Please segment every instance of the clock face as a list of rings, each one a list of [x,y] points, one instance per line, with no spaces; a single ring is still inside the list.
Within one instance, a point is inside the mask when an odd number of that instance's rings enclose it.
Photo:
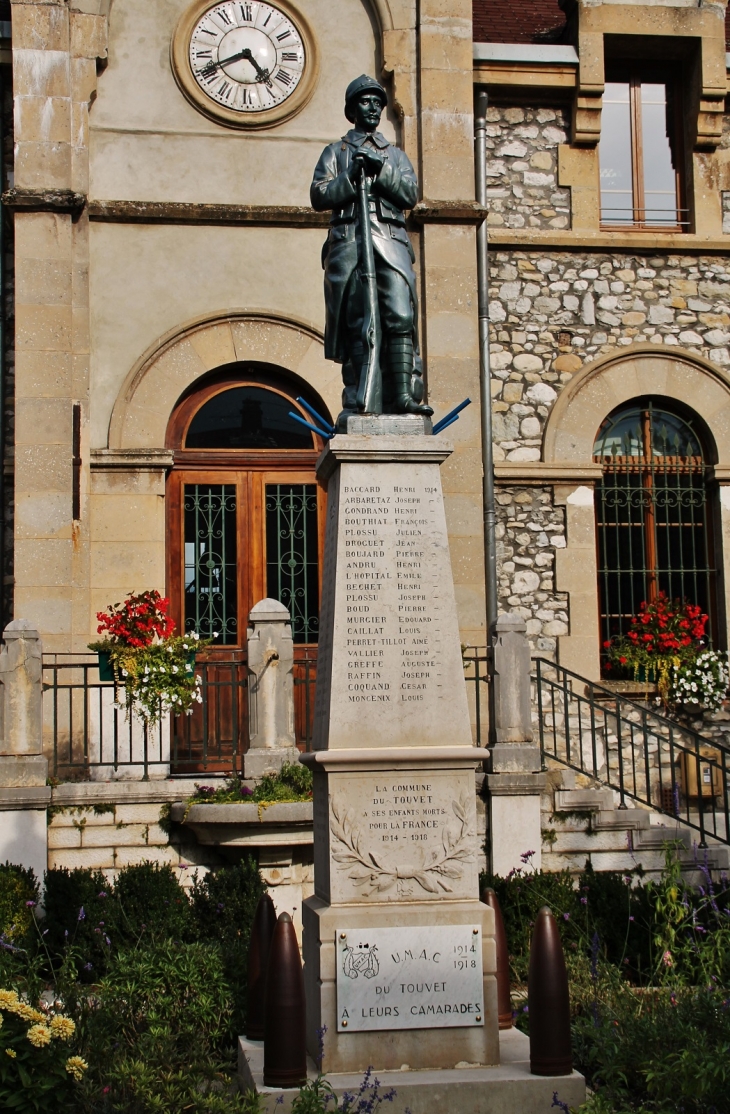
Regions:
[[[306,54],[301,35],[290,18],[274,5],[256,0],[224,0],[209,7],[194,25],[189,42],[189,63],[196,83],[206,96],[223,108],[242,117],[266,112],[288,100],[302,81],[306,62]]]

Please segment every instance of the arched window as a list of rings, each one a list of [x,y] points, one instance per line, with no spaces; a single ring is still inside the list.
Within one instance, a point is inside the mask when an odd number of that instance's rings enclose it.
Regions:
[[[603,465],[603,479],[596,489],[596,502],[601,643],[624,632],[643,601],[654,601],[660,592],[700,605],[714,624],[715,578],[712,532],[712,501],[708,490],[709,468],[708,437],[696,415],[664,399],[638,399],[612,412],[601,425],[594,446],[594,461]]]
[[[167,489],[169,586],[175,618],[179,626],[208,638],[215,634],[217,648],[244,648],[248,611],[264,596],[277,599],[290,609],[294,643],[308,645],[318,642],[319,579],[324,497],[316,482],[314,467],[323,442],[291,416],[292,411],[307,420],[309,415],[294,399],[301,396],[322,413],[324,406],[304,384],[294,384],[286,374],[268,365],[243,363],[224,366],[182,398],[168,428],[168,446],[175,449],[175,461]]]

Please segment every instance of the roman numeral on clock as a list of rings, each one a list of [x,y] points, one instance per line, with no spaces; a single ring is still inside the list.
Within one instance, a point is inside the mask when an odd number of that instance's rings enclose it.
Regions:
[[[233,21],[225,9],[217,9],[216,13],[223,21],[225,23],[230,26],[233,26]]]
[[[298,60],[298,53],[289,51],[291,52],[283,52],[281,58],[282,61],[286,61],[295,62]]]
[[[217,91],[218,95],[230,100],[230,96],[233,91],[233,86],[229,82],[224,80],[220,86]]]
[[[239,5],[242,19],[247,22],[252,22],[252,10],[250,4],[245,4],[241,3]]]
[[[292,77],[285,71],[280,68],[275,75],[275,80],[279,81],[283,85],[288,87],[292,82]]]
[[[287,29],[283,33],[276,36],[277,42],[282,42],[288,38],[291,34],[291,30]]]

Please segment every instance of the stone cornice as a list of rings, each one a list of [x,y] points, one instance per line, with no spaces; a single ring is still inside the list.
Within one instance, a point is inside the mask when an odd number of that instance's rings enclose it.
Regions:
[[[490,248],[512,248],[516,250],[584,250],[619,251],[626,250],[651,253],[659,251],[687,254],[730,253],[730,235],[717,239],[708,239],[689,234],[621,231],[599,231],[593,232],[545,229],[509,229],[490,226],[489,233]]]
[[[43,189],[21,188],[8,189],[2,195],[1,199],[3,206],[14,212],[46,212],[69,213],[76,218],[82,212],[87,202],[86,195],[67,189]]]
[[[149,471],[165,471],[171,468],[174,462],[174,450],[164,448],[152,448],[150,449],[92,449],[90,455],[90,466],[92,471],[132,471],[136,472]]]
[[[602,465],[594,464],[579,466],[567,461],[565,464],[558,463],[511,461],[503,461],[495,464],[495,479],[498,485],[526,484],[531,486],[561,484],[589,485],[600,481],[603,473]]]
[[[330,218],[328,213],[318,213],[306,206],[273,206],[113,200],[97,200],[88,202],[89,220],[112,223],[193,224],[264,225],[322,227],[327,226]]]

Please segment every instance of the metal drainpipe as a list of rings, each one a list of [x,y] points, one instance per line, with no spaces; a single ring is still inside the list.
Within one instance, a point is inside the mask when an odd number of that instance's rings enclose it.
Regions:
[[[494,472],[489,335],[489,308],[488,287],[489,281],[488,230],[486,216],[477,227],[478,306],[480,363],[480,399],[483,478],[483,529],[484,535],[487,641],[489,646],[498,614],[497,595],[495,491]],[[486,207],[487,198],[486,179],[486,119],[488,103],[488,93],[480,91],[476,98],[475,132],[476,201]]]
[[[5,530],[6,526],[5,505],[5,420],[6,368],[5,345],[6,334],[5,323],[6,304],[4,248],[5,244],[4,221],[5,217],[3,205],[0,201],[0,632],[4,630],[8,618],[5,606],[6,586],[5,582],[6,568],[6,549]],[[6,87],[6,66],[0,66],[0,158],[4,163],[4,95]],[[4,167],[0,165],[0,178],[3,190],[6,184],[4,178]]]

